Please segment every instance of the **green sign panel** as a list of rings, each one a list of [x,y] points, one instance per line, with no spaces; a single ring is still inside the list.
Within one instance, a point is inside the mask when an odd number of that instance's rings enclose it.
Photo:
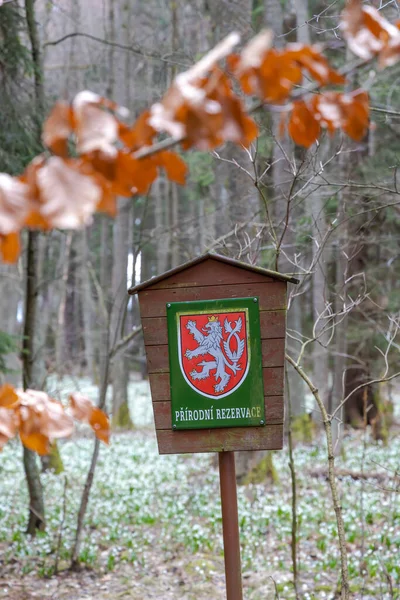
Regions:
[[[173,429],[201,429],[227,427],[260,426],[265,424],[259,311],[258,298],[240,298],[203,301],[168,303],[167,308],[170,372],[172,421]]]

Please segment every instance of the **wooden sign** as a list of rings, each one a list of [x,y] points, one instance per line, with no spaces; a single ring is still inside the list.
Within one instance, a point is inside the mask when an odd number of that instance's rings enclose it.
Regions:
[[[167,303],[172,426],[173,430],[250,426],[265,426],[265,416],[260,333],[259,304],[258,297],[249,298]]]
[[[299,283],[296,279],[214,254],[205,255],[131,289],[130,294],[138,293],[147,359],[159,453],[219,452],[219,463],[227,600],[242,600],[241,567],[234,450],[282,449],[284,408],[283,395],[285,347],[286,295],[287,282]]]
[[[232,451],[233,450],[275,450],[283,447],[284,404],[283,399],[286,309],[286,290],[288,282],[298,283],[294,278],[214,254],[206,254],[131,289],[130,294],[138,293],[151,391],[159,454]],[[197,361],[195,355],[182,357],[183,370],[171,368],[179,358],[177,321],[168,326],[168,320],[175,319],[179,309],[178,304],[187,306],[198,315],[204,310],[206,317],[201,321],[199,316],[181,321],[188,345],[180,353],[192,352],[199,346],[187,327],[189,320],[196,321],[197,329],[207,326],[208,317],[217,316],[224,333],[224,324],[215,307],[227,313],[235,309],[234,316],[228,321],[233,323],[239,319],[239,313],[247,309],[251,322],[252,306],[257,310],[260,331],[253,339],[253,345],[257,336],[261,350],[261,373],[263,388],[264,417],[261,409],[258,413],[260,388],[257,368],[254,372],[257,383],[255,411],[251,411],[254,391],[248,374],[240,379],[242,374],[233,377],[233,372],[226,387],[216,394],[215,402],[201,394],[201,390],[211,395],[209,387],[202,387],[189,375],[193,371],[201,372],[200,362],[212,361],[212,356],[205,354],[202,361]],[[250,418],[246,410],[244,420],[238,424],[236,408],[250,408]],[[213,417],[199,412],[194,420],[194,410],[210,410],[213,405]],[[210,386],[221,384],[221,380],[215,381],[215,374],[210,370]],[[230,352],[237,352],[232,336],[230,342]],[[232,405],[228,402],[229,396],[220,397],[231,390]],[[250,366],[253,351],[255,357],[257,350],[250,346]],[[175,413],[183,409],[182,421]],[[187,398],[182,396],[184,388],[188,393]],[[241,383],[235,390],[230,386]],[[192,411],[191,420],[186,409]],[[196,420],[202,428],[194,426]],[[234,301],[238,304],[221,304]]]

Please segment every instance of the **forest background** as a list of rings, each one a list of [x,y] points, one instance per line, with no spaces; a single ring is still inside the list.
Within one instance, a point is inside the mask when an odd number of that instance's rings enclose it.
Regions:
[[[399,370],[397,331],[399,320],[399,204],[397,186],[398,144],[398,66],[382,71],[368,63],[350,71],[349,90],[362,86],[370,92],[372,126],[362,141],[355,142],[339,134],[324,137],[308,150],[294,146],[288,136],[280,133],[281,114],[271,111],[256,115],[261,135],[249,150],[227,145],[213,153],[193,150],[184,154],[189,170],[185,188],[160,176],[147,195],[120,200],[116,219],[96,214],[92,226],[80,231],[55,230],[37,237],[36,292],[39,309],[35,318],[35,369],[33,386],[56,395],[73,382],[77,390],[102,384],[105,354],[112,359],[108,406],[116,428],[130,428],[140,405],[137,382],[146,371],[136,300],[127,298],[127,287],[210,250],[262,266],[296,274],[302,283],[290,292],[287,352],[303,363],[330,414],[337,411],[333,421],[336,450],[342,447],[343,422],[361,430],[363,443],[357,481],[363,481],[368,439],[396,447],[396,381],[383,382]],[[190,66],[229,32],[239,30],[244,43],[265,25],[274,30],[276,47],[291,42],[324,42],[328,56],[337,68],[344,68],[354,60],[337,30],[341,3],[326,5],[299,0],[293,3],[267,1],[119,2],[7,2],[0,9],[0,171],[17,175],[41,149],[37,133],[39,121],[57,99],[69,100],[80,90],[89,89],[128,107],[133,118],[160,98],[178,72]],[[2,295],[0,301],[0,346],[5,380],[21,381],[20,341],[23,331],[27,255],[24,251],[17,266],[0,265]],[[290,397],[294,431],[301,442],[310,441],[320,427],[321,417],[305,384],[289,366],[287,392]],[[380,573],[386,593],[394,593],[400,574],[384,560]],[[239,460],[238,477],[245,480],[262,457],[243,455]],[[30,17],[36,24],[40,62],[31,49]],[[391,479],[390,495],[398,486],[397,465],[379,477]],[[43,115],[38,116],[37,105],[38,68],[43,89]],[[398,17],[395,2],[384,5],[385,16],[394,22]],[[359,564],[366,560],[366,533],[361,529],[362,555]],[[357,575],[364,581],[377,575],[361,568]],[[361,389],[343,402],[351,391],[371,380],[378,383]],[[399,553],[398,533],[391,551]],[[393,523],[398,525],[399,513],[393,510]],[[115,561],[107,555],[106,564],[113,568]],[[365,508],[359,524],[367,523]]]

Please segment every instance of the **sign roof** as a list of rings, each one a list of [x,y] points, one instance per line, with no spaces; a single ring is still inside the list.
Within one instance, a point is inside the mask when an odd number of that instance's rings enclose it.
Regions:
[[[128,290],[129,295],[133,295],[169,277],[209,259],[217,261],[250,271],[251,271],[279,280],[296,284],[298,284],[299,280],[291,275],[284,274],[274,271],[251,265],[247,263],[231,258],[214,253],[209,252],[167,271],[160,275],[152,278],[133,287]]]

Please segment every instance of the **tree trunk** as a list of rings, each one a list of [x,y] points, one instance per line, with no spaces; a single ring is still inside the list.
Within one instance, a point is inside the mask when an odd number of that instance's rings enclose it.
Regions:
[[[36,386],[41,383],[40,378],[39,357],[37,353],[40,349],[35,346],[35,330],[39,311],[38,300],[38,283],[40,275],[39,262],[39,232],[28,232],[26,287],[25,310],[24,320],[23,360],[23,383],[24,389]],[[34,73],[35,100],[37,133],[37,139],[40,140],[41,124],[45,105],[41,48],[35,18],[34,0],[25,0],[25,8],[28,32],[31,46],[31,50]],[[36,454],[24,447],[24,465],[30,498],[29,515],[27,533],[35,535],[37,529],[41,530],[45,528],[45,519],[43,493],[37,461]]]
[[[23,365],[23,389],[39,387],[41,377],[38,352],[41,350],[35,346],[35,334],[39,309],[38,302],[38,284],[40,273],[38,260],[39,242],[39,232],[28,232],[26,288],[23,349],[22,357]],[[24,447],[24,465],[30,500],[27,533],[35,536],[36,530],[43,530],[45,526],[45,518],[43,494],[36,454]]]
[[[111,323],[111,346],[115,345],[125,333],[127,303],[128,299],[127,292],[127,278],[128,254],[131,248],[129,225],[130,221],[131,199],[119,199],[119,210],[114,225],[114,256],[112,290],[113,296]],[[122,352],[115,359],[112,366],[112,403],[113,425],[126,428],[132,427],[128,404],[128,374],[127,363]]]

